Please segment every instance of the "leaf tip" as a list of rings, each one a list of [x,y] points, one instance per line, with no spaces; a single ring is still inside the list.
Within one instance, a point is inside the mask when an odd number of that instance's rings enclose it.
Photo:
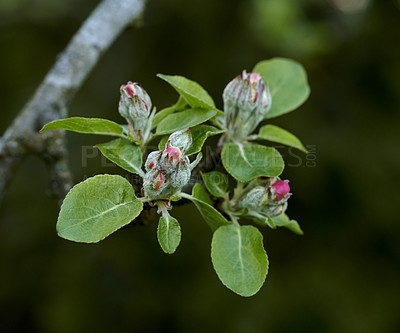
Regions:
[[[161,73],[157,73],[156,75],[157,77],[162,79],[165,80],[167,80],[165,79],[169,76]]]
[[[47,125],[49,124],[47,124],[43,126],[39,131],[39,133],[42,133],[48,130],[47,126],[48,127]]]

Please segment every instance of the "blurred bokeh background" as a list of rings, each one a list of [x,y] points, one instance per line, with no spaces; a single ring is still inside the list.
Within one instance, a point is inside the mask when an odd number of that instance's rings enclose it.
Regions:
[[[183,75],[203,84],[221,108],[223,86],[243,69],[251,70],[258,61],[277,56],[289,57],[301,62],[308,72],[311,91],[309,99],[299,110],[270,121],[295,133],[313,151],[307,156],[280,149],[288,162],[283,177],[291,180],[292,192],[288,214],[299,221],[305,233],[302,238],[285,229],[263,231],[270,269],[265,285],[255,297],[241,298],[222,286],[213,270],[210,258],[211,232],[192,206],[179,207],[172,212],[181,222],[184,237],[175,255],[164,255],[157,243],[155,223],[147,227],[129,226],[95,245],[74,244],[57,237],[55,227],[58,211],[57,201],[47,196],[48,174],[44,165],[32,156],[25,160],[0,209],[0,331],[5,332],[272,332],[276,333],[315,332],[394,332],[400,332],[400,220],[398,216],[400,164],[400,1],[394,0],[150,0],[139,28],[129,28],[103,57],[71,105],[70,116],[103,117],[121,122],[117,109],[120,84],[129,80],[140,81],[159,109],[174,103],[177,97],[173,89],[156,77],[156,73]],[[59,53],[99,1],[92,0],[1,0],[0,5],[0,128],[1,134],[34,92]],[[106,165],[90,146],[108,139],[71,133],[68,137],[72,168],[76,182],[98,173],[124,173],[119,168]]]

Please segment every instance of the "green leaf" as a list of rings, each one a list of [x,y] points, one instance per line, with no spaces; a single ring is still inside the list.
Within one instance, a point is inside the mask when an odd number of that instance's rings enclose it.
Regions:
[[[176,113],[170,114],[159,123],[156,131],[156,135],[160,135],[167,134],[190,127],[193,127],[202,123],[213,117],[216,114],[216,110],[194,109],[189,109]]]
[[[304,234],[296,220],[290,220],[290,219],[286,214],[282,214],[278,216],[271,219],[275,225],[276,226],[285,227],[292,231],[293,232],[299,235],[303,235]]]
[[[211,136],[223,133],[223,130],[220,130],[215,127],[207,125],[201,125],[194,127],[191,130],[193,140],[191,145],[186,154],[187,156],[200,152],[207,138]]]
[[[204,194],[198,194],[205,190],[198,183],[193,187],[192,196],[187,196],[181,195],[191,200],[195,205],[204,219],[206,221],[213,231],[217,230],[220,226],[231,224],[231,222],[225,219],[225,217],[211,205],[201,200],[201,198],[204,198]],[[205,193],[206,197],[208,195]]]
[[[310,89],[307,80],[307,75],[302,65],[295,61],[283,58],[274,58],[260,62],[254,67],[253,72],[259,73],[263,78],[264,81],[269,87],[272,99],[272,104],[271,108],[265,118],[272,118],[289,112],[300,106],[308,97],[310,93]]]
[[[215,127],[207,125],[199,125],[191,128],[192,139],[192,143],[185,155],[189,156],[200,152],[207,138],[211,136],[223,133],[223,130],[220,130]],[[161,150],[165,149],[165,145],[168,140],[169,135],[167,135],[162,137],[158,147]]]
[[[266,125],[261,128],[257,138],[279,143],[296,148],[306,153],[307,153],[307,150],[298,138],[289,132],[277,126],[273,125]]]
[[[97,175],[97,176],[89,178],[73,187],[67,195],[62,204],[57,224],[57,231],[60,237],[77,242],[92,243],[100,241],[123,226],[128,224],[139,215],[142,210],[143,206],[142,202],[137,199],[133,189],[129,182],[123,177],[115,175]]]
[[[60,129],[72,131],[80,133],[95,134],[115,136],[123,137],[123,127],[115,122],[109,120],[96,118],[71,117],[71,118],[62,119],[53,121],[45,125],[40,131],[41,132],[54,129]]]
[[[273,177],[280,175],[284,168],[284,162],[279,152],[275,148],[258,145],[250,145],[244,146],[233,143],[229,143],[223,147],[222,154],[222,162],[226,170],[236,179],[242,182],[247,182],[260,176]]]
[[[184,109],[187,103],[182,97],[180,97],[177,103],[174,105],[170,107],[164,109],[156,113],[152,121],[152,129],[156,127],[162,120],[172,113],[176,111],[178,111]]]
[[[265,281],[268,269],[268,258],[263,246],[263,238],[258,229],[252,226],[242,226],[231,224],[233,225],[223,226],[214,232],[212,242],[211,255],[214,268],[219,278],[225,286],[241,296],[251,296],[257,293]]]
[[[101,152],[104,156],[122,168],[132,173],[138,174],[143,177],[144,173],[141,168],[142,164],[142,152],[140,148],[136,145],[131,143],[129,140],[120,138],[106,143],[95,145]]]
[[[160,217],[158,226],[157,231],[157,236],[159,243],[161,247],[165,253],[171,254],[175,252],[180,242],[181,238],[181,229],[178,221],[167,213],[167,214]]]
[[[192,190],[192,196],[210,205],[211,206],[213,205],[213,201],[211,199],[208,194],[200,184],[195,184],[195,185]]]
[[[164,135],[166,136],[163,136],[158,144],[158,149],[160,150],[164,150],[169,137],[169,135]]]
[[[174,76],[159,74],[157,74],[158,77],[164,80],[170,84],[186,101],[192,108],[215,109],[215,105],[213,100],[204,88],[200,86],[197,82],[190,80],[182,76]]]
[[[164,150],[169,137],[169,135],[164,135],[166,136],[163,136],[158,144],[158,149],[160,150]]]
[[[228,188],[228,178],[226,174],[216,171],[210,171],[212,172],[205,173],[201,173],[202,178],[207,189],[213,196],[218,197],[225,197],[225,194]]]

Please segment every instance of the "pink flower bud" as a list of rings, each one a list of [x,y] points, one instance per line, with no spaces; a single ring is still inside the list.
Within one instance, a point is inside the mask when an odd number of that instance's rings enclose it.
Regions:
[[[152,105],[151,100],[149,96],[146,91],[142,88],[140,86],[137,82],[131,83],[133,82],[129,82],[125,85],[121,85],[120,92],[121,90],[121,97],[125,96],[125,98],[129,98],[132,99],[137,98],[142,101],[146,105],[147,109],[151,109]]]
[[[191,129],[189,126],[189,128],[175,132],[170,135],[166,144],[166,148],[173,146],[176,147],[182,147],[184,152],[188,150],[192,143],[192,138]]]
[[[232,80],[226,87],[223,93],[225,120],[225,125],[228,130],[228,137],[241,141],[245,139],[257,126],[264,118],[271,106],[271,96],[267,84],[264,84],[262,77],[257,73],[248,73],[244,71],[241,75]]]
[[[189,158],[185,154],[185,149],[189,148],[192,141],[191,133],[190,129],[174,132],[168,139],[165,150],[154,151],[149,154],[145,163],[146,173],[143,180],[143,186],[145,195],[153,200],[162,199],[168,199],[177,194],[181,189],[185,185],[189,182],[191,174],[191,164]]]
[[[250,82],[254,84],[255,83],[256,83],[261,80],[261,76],[257,73],[248,73],[248,76],[250,80]]]
[[[168,159],[169,162],[175,164],[173,165],[177,165],[180,161],[182,157],[182,153],[180,149],[177,147],[171,147],[173,146],[166,148],[163,153],[164,158]]]
[[[146,171],[150,171],[150,170],[155,168],[159,168],[159,163],[161,159],[162,153],[164,151],[154,151],[149,154],[145,163],[145,167]]]
[[[119,112],[126,120],[131,127],[133,132],[130,134],[136,139],[142,139],[141,133],[145,132],[150,125],[149,120],[152,104],[151,100],[147,92],[136,83],[128,82],[127,84],[120,87],[120,92],[121,94],[119,104]]]
[[[277,180],[271,185],[271,189],[273,196],[273,200],[278,201],[280,201],[288,197],[289,194],[290,196],[290,188],[288,182],[281,180]]]
[[[126,84],[128,85],[123,85],[122,84],[121,89],[125,90],[128,94],[129,95],[132,97],[134,96],[134,92],[133,85],[131,84]]]
[[[154,190],[158,191],[165,182],[165,177],[161,170],[156,170],[158,171],[158,175],[157,175],[153,185]]]
[[[258,73],[248,73],[244,70],[242,74],[242,78],[246,83],[245,87],[243,90],[241,98],[239,98],[239,103],[243,109],[247,109],[251,108],[257,113],[263,116],[267,113],[271,105],[271,97],[267,85],[264,85],[262,78]]]
[[[187,157],[183,157],[180,161],[178,165],[170,168],[169,170],[165,169],[160,169],[157,167],[151,169],[146,173],[143,181],[143,185],[144,191],[146,196],[154,200],[161,199],[168,199],[178,193],[185,184],[187,184],[190,179],[191,171],[190,172],[189,160]]]

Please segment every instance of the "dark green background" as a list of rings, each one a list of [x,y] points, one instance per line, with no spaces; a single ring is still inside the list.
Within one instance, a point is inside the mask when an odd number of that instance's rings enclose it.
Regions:
[[[179,207],[173,213],[181,222],[183,237],[177,253],[171,256],[163,254],[157,243],[156,224],[146,227],[128,226],[96,245],[75,244],[56,237],[55,226],[58,210],[57,202],[46,196],[48,174],[45,167],[34,157],[27,158],[9,190],[0,211],[0,331],[5,332],[287,332],[400,332],[399,300],[400,292],[399,180],[400,74],[400,6],[398,1],[336,0],[154,0],[149,2],[141,27],[128,29],[104,56],[70,107],[70,116],[103,117],[121,122],[117,109],[120,84],[129,80],[140,81],[160,109],[175,102],[177,95],[156,73],[180,74],[197,81],[207,89],[221,108],[223,87],[243,69],[251,70],[257,61],[277,56],[289,57],[302,62],[309,75],[312,96],[298,111],[270,121],[295,133],[314,151],[308,157],[281,149],[288,163],[283,177],[291,180],[292,193],[288,214],[299,221],[306,234],[302,238],[282,229],[264,231],[265,246],[270,260],[270,271],[264,287],[255,297],[242,298],[223,287],[213,270],[210,259],[211,233],[192,206]],[[0,4],[0,131],[4,131],[30,97],[68,41],[98,2],[91,0],[3,0]],[[118,167],[103,166],[100,157],[86,158],[84,152],[92,153],[90,146],[108,138],[70,134],[68,138],[75,181],[103,172],[124,174]],[[346,11],[351,4],[361,7],[357,12]],[[348,6],[340,11],[334,2]]]

